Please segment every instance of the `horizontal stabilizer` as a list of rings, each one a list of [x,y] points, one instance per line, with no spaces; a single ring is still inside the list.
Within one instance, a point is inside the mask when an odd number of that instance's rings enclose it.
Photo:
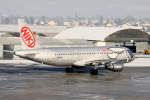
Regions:
[[[2,49],[3,52],[14,53],[15,51],[3,50]]]

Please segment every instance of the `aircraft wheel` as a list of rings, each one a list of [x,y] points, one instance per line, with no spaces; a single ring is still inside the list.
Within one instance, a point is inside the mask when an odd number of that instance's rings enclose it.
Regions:
[[[73,72],[73,68],[72,67],[68,67],[65,69],[66,73],[72,73]]]
[[[91,75],[98,75],[98,69],[93,69],[92,67],[90,74],[91,72]]]

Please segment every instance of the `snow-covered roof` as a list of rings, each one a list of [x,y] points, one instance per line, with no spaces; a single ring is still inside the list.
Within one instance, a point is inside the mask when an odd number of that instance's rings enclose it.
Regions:
[[[138,27],[74,27],[76,28],[71,28],[61,32],[54,37],[56,39],[76,39],[91,40],[95,40],[104,41],[106,37],[118,31],[131,28],[132,29],[141,29]]]

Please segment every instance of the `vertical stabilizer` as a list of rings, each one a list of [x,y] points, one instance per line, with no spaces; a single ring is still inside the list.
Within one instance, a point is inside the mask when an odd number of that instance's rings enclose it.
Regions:
[[[38,43],[36,35],[31,29],[25,22],[23,19],[19,19],[18,22],[19,29],[21,42],[22,48],[23,49],[33,49],[38,48]]]

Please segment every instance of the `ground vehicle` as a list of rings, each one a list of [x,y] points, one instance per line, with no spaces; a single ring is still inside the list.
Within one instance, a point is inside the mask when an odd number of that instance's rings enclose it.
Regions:
[[[150,49],[145,49],[144,52],[144,54],[150,54]]]

